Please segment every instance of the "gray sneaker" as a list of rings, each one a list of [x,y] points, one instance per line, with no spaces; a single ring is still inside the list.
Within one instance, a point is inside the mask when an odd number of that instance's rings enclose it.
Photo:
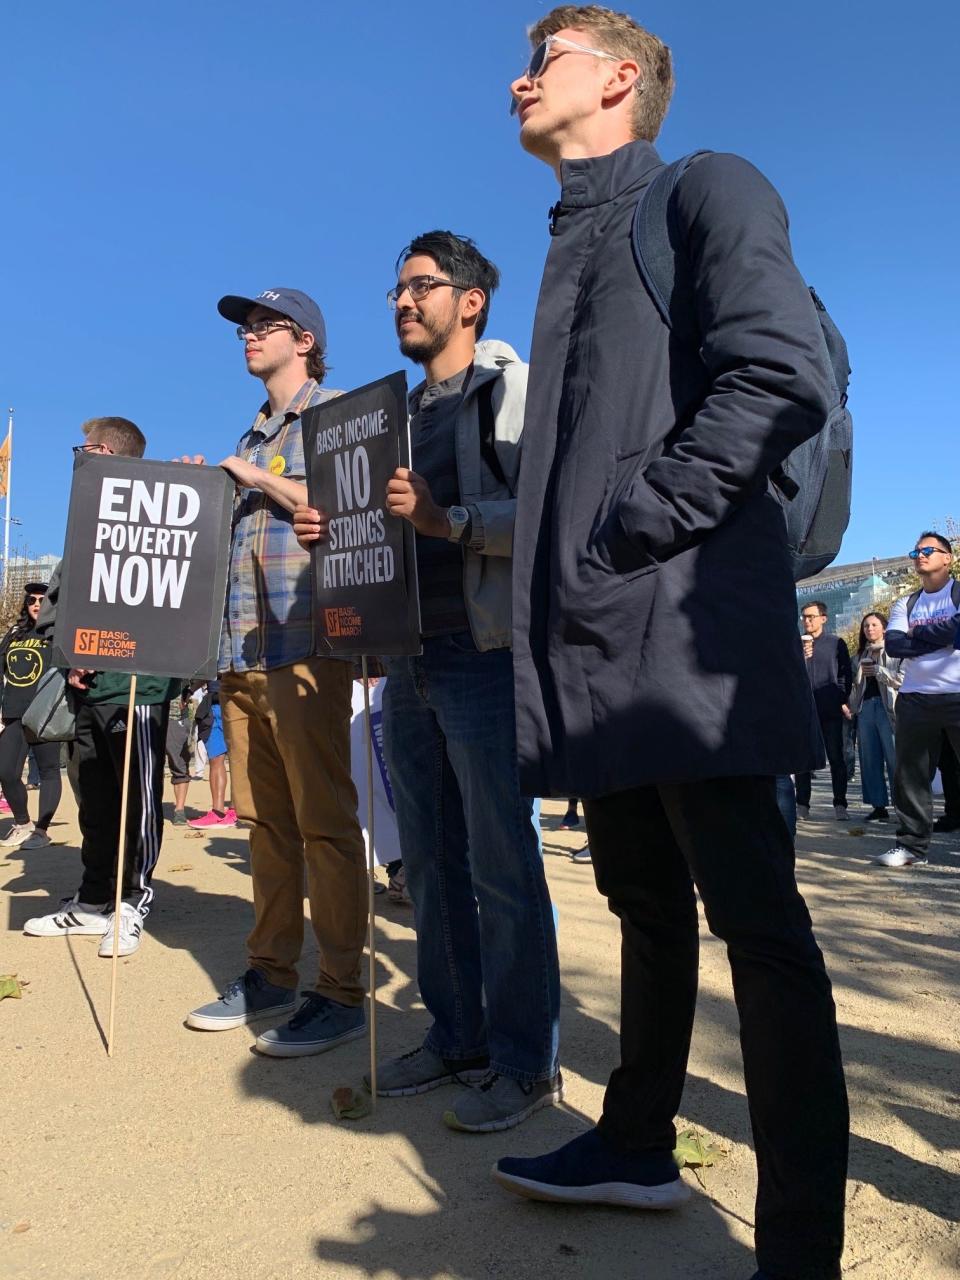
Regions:
[[[575,863],[588,864],[592,863],[592,855],[588,844],[580,849],[574,851],[570,856],[571,861]]]
[[[347,1041],[364,1036],[366,1030],[365,1013],[362,1007],[346,1006],[315,992],[305,992],[303,1002],[289,1022],[258,1035],[255,1045],[258,1052],[274,1057],[294,1057],[323,1053]]]
[[[251,968],[228,986],[217,1000],[193,1010],[187,1015],[186,1026],[196,1029],[214,1031],[232,1029],[265,1017],[281,1015],[291,1012],[296,1006],[296,989],[273,985],[257,970]]]
[[[52,841],[46,831],[36,828],[19,846],[22,851],[30,851],[42,849],[51,845]]]
[[[559,1072],[550,1080],[524,1083],[491,1070],[481,1084],[464,1093],[450,1110],[444,1111],[443,1120],[450,1128],[468,1132],[497,1132],[515,1127],[539,1109],[559,1103],[563,1096],[562,1077]]]
[[[377,1064],[377,1097],[399,1097],[420,1095],[447,1084],[458,1083],[468,1085],[480,1083],[490,1073],[487,1059],[476,1059],[465,1062],[455,1062],[444,1059],[422,1046],[396,1058]],[[368,1091],[371,1086],[370,1078],[365,1074],[364,1083]]]

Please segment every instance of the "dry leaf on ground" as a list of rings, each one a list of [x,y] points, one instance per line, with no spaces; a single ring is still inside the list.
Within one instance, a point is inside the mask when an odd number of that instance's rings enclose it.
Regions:
[[[704,1142],[698,1130],[691,1128],[679,1133],[676,1147],[673,1154],[679,1168],[687,1167],[694,1168],[709,1167],[728,1154],[718,1143]]]
[[[370,1096],[347,1086],[336,1088],[331,1097],[331,1107],[337,1119],[359,1119],[371,1114],[372,1108]]]
[[[193,868],[192,864],[175,864],[166,868],[171,872],[182,872],[192,870]]]
[[[22,984],[15,975],[0,975],[0,1000],[7,998],[11,998],[20,999],[22,995]]]

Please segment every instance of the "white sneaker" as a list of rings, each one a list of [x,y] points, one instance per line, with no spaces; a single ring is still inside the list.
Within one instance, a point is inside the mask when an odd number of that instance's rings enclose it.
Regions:
[[[896,846],[884,852],[872,860],[873,865],[899,868],[915,865],[923,865],[927,863],[927,857],[899,846]]]
[[[76,894],[73,898],[63,900],[58,911],[50,914],[29,919],[24,924],[24,933],[30,936],[41,937],[51,937],[76,934],[98,936],[102,934],[107,924],[107,904],[100,905],[83,903]]]
[[[14,824],[7,836],[0,841],[0,847],[5,847],[10,848],[19,846],[33,834],[35,828],[32,821],[22,825]]]
[[[579,849],[574,851],[570,856],[571,861],[575,863],[592,863],[592,857],[589,844]]]
[[[117,956],[122,957],[130,955],[139,949],[143,923],[143,919],[139,911],[128,903],[121,903],[121,910]],[[100,957],[112,958],[114,954],[114,921],[115,913],[111,912],[108,917],[98,953]]]
[[[837,821],[849,821],[849,816],[847,806],[843,805],[835,805],[834,808],[835,817]]]

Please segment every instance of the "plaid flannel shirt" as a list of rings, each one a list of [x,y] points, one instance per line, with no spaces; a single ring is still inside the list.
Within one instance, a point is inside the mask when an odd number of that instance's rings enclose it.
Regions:
[[[233,517],[228,583],[219,662],[220,671],[267,670],[300,661],[314,654],[310,554],[300,548],[293,531],[291,514],[268,498],[261,489],[238,488]],[[284,412],[270,417],[268,404],[263,406],[251,428],[241,439],[235,454],[267,471],[276,458],[283,457],[283,478],[307,483],[300,416],[302,410],[333,398],[338,392],[321,389],[312,378],[300,388]]]

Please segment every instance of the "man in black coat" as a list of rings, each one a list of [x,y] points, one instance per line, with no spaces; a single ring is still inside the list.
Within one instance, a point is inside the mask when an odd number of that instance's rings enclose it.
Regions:
[[[824,601],[812,601],[801,608],[801,620],[805,633],[802,639],[804,655],[830,769],[835,818],[842,821],[847,820],[847,766],[844,743],[844,721],[852,719],[848,703],[852,682],[852,668],[849,650],[844,640],[826,630],[828,611]],[[811,794],[811,773],[804,770],[796,775],[796,794],[798,817],[805,819],[809,817]]]
[[[552,166],[562,185],[535,320],[514,548],[514,648],[521,785],[526,794],[582,795],[597,884],[622,924],[621,1064],[611,1076],[599,1125],[549,1156],[500,1159],[494,1176],[509,1189],[538,1199],[670,1207],[688,1196],[671,1156],[696,1002],[698,956],[697,887],[712,931],[728,943],[759,1173],[755,1239],[761,1276],[775,1280],[833,1280],[840,1275],[848,1113],[830,984],[794,874],[793,848],[775,801],[775,776],[813,769],[823,761],[819,728],[795,624],[795,597],[782,511],[766,479],[791,450],[822,428],[831,396],[828,363],[813,303],[792,261],[785,212],[776,192],[752,166],[732,155],[710,155],[691,166],[677,187],[675,211],[699,329],[695,345],[669,331],[641,282],[631,249],[631,222],[639,193],[662,165],[653,145],[674,87],[668,49],[628,17],[592,6],[562,6],[533,27],[531,65],[512,85],[523,147]]]

